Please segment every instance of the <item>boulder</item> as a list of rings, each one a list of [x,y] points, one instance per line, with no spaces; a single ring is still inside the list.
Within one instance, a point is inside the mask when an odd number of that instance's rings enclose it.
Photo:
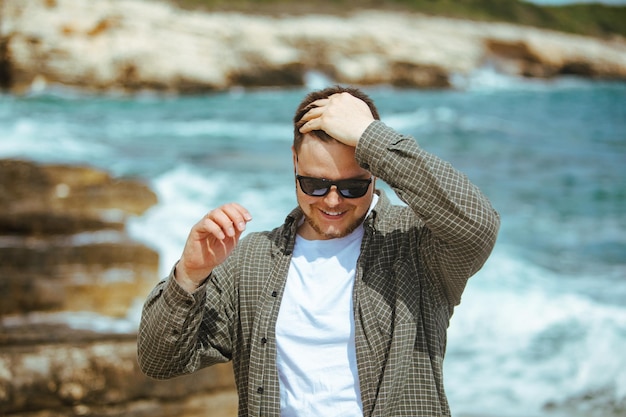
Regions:
[[[116,228],[128,215],[139,215],[157,202],[156,196],[145,183],[136,180],[112,178],[107,172],[86,166],[40,165],[28,161],[12,160],[0,160],[0,177],[4,180],[0,184],[0,211],[17,215],[24,213],[51,213],[61,215],[66,213],[86,219],[97,220],[110,223]],[[63,234],[77,233],[80,229],[75,230],[67,230]]]

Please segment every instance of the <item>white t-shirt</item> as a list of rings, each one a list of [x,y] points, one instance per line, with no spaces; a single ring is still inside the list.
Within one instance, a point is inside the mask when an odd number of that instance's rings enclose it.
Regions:
[[[364,231],[362,225],[347,237],[324,240],[307,240],[297,236],[293,255],[276,325],[277,363],[280,385],[281,417],[332,416],[350,417],[363,416],[356,361],[354,317],[352,296],[357,261]]]

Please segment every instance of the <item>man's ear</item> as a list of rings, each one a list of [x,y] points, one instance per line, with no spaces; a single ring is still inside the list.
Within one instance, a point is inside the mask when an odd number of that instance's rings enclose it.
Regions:
[[[297,167],[298,157],[294,146],[291,147],[292,152],[293,164],[294,172],[294,176],[297,172],[296,167]]]

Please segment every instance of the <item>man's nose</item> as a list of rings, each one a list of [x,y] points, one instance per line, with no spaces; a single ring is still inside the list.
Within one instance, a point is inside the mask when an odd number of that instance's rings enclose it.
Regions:
[[[328,193],[325,197],[325,203],[329,206],[335,206],[339,204],[342,200],[343,198],[335,185],[333,185]]]

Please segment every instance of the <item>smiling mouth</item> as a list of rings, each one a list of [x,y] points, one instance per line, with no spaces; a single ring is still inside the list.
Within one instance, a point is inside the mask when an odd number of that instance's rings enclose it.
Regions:
[[[328,217],[335,218],[341,217],[342,215],[346,213],[346,211],[337,212],[335,211],[330,211],[320,210],[322,214],[323,214]]]

